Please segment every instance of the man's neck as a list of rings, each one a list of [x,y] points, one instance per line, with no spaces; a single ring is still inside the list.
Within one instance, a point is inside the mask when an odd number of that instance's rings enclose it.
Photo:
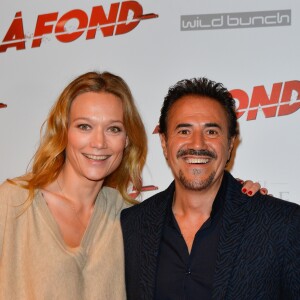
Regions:
[[[197,190],[197,191],[185,188],[182,184],[175,181],[175,190],[172,208],[174,214],[178,214],[182,215],[191,216],[196,215],[201,216],[207,216],[209,217],[212,210],[213,203],[215,199],[219,189],[221,185],[222,180],[218,180],[220,181],[210,187],[202,190]]]
[[[197,232],[208,219],[211,215],[212,209],[213,204],[216,197],[222,181],[220,179],[220,183],[216,184],[211,188],[199,191],[195,191],[184,188],[180,183],[178,184],[175,180],[175,190],[172,208],[173,213],[179,227],[182,235],[186,243],[189,252],[190,254],[195,235]]]

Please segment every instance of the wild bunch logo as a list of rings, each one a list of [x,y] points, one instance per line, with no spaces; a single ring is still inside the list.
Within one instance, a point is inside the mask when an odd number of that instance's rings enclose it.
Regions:
[[[287,10],[257,11],[251,12],[239,12],[227,13],[209,14],[187,15],[181,15],[181,31],[202,30],[232,29],[252,28],[263,27],[286,26],[291,26],[291,10],[289,9]]]
[[[40,47],[44,39],[49,39],[49,36],[54,36],[59,42],[66,43],[72,42],[84,35],[86,40],[95,39],[97,32],[101,32],[103,37],[125,34],[137,27],[140,21],[159,17],[155,13],[143,14],[143,7],[137,1],[126,1],[111,4],[107,13],[102,6],[94,6],[90,13],[80,9],[76,9],[63,13],[62,15],[58,12],[54,12],[37,16],[35,28],[33,34],[25,34],[23,23],[24,16],[21,11],[17,12],[0,45],[0,52],[5,52],[10,48],[14,48],[17,50],[23,50],[27,48],[33,48]],[[31,40],[31,44],[25,44]]]

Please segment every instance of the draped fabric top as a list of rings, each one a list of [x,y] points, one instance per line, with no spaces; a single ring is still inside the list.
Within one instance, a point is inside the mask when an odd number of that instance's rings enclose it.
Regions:
[[[79,247],[71,248],[65,244],[58,226],[46,204],[41,192],[37,190],[32,204],[23,214],[19,215],[22,204],[28,196],[28,191],[12,184],[5,183],[0,186],[0,299],[38,299],[51,300],[55,299],[74,300],[104,299],[119,300],[126,299],[125,290],[124,267],[124,256],[122,235],[120,225],[120,213],[122,209],[129,206],[123,200],[119,193],[113,188],[103,187],[97,198],[91,219]]]

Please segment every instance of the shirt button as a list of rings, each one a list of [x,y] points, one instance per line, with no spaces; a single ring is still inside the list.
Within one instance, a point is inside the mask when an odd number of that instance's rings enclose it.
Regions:
[[[188,269],[185,274],[187,275],[191,275],[191,271],[192,270]]]

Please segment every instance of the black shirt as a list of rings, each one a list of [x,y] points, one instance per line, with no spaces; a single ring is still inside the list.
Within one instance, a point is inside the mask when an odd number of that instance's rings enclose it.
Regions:
[[[225,177],[224,175],[222,183],[212,207],[212,211],[210,217],[201,227],[195,235],[190,255],[188,249],[172,211],[172,202],[170,201],[163,233],[160,249],[157,276],[155,300],[207,300],[212,298],[212,290],[217,251],[221,225],[221,217],[224,203],[226,187]]]

